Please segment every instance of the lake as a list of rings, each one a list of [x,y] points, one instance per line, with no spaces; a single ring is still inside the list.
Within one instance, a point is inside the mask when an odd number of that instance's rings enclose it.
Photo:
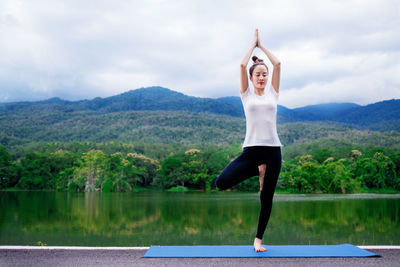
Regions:
[[[210,193],[192,192],[179,193],[150,191],[130,193],[106,193],[36,192],[4,192],[0,193],[0,245],[35,245],[39,240],[50,246],[139,246],[164,245],[249,245],[253,242],[257,226],[259,210],[259,193],[217,192]],[[269,245],[298,244],[334,244],[349,243],[357,245],[400,245],[400,194],[358,194],[342,195],[320,194],[275,194],[272,214],[262,242]]]

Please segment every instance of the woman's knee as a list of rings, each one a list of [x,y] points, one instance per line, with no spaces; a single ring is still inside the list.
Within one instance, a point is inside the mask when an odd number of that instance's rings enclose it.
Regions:
[[[221,190],[225,190],[229,188],[229,187],[226,182],[226,180],[223,174],[221,174],[217,177],[216,182],[216,186]]]

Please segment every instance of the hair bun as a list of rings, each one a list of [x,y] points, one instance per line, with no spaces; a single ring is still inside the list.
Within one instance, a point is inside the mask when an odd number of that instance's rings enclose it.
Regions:
[[[259,63],[263,63],[263,60],[258,58],[257,56],[253,56],[252,59],[254,64]]]

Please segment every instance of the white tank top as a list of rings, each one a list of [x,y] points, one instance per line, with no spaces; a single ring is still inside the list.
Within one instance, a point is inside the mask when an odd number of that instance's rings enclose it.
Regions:
[[[246,134],[243,147],[256,146],[282,146],[277,133],[276,121],[277,117],[277,104],[279,95],[271,85],[268,91],[265,91],[263,96],[257,95],[248,88],[245,93],[241,94],[241,98],[244,109],[246,120]]]

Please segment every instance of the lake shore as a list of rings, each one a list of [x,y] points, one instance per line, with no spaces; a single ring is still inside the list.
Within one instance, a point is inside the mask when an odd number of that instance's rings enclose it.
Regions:
[[[206,193],[225,192],[248,193],[258,193],[254,191],[241,191],[228,189],[223,191],[217,190],[210,190],[206,191],[188,188],[186,187],[178,187],[177,189],[173,188],[169,190],[163,190],[159,188],[151,187],[139,187],[134,189],[132,192],[124,192],[127,193],[132,193],[149,191],[162,192],[193,192]],[[363,189],[359,192],[355,192],[346,194],[337,194],[340,195],[363,194],[400,194],[400,192],[392,189]],[[27,190],[12,188],[5,189],[0,189],[0,192],[69,192],[74,193],[76,192],[70,191],[44,190]],[[317,195],[332,194],[336,193],[327,193],[319,192],[305,193],[297,192],[289,190],[282,190],[276,189],[274,194],[302,194]],[[118,193],[124,193],[123,191]],[[84,191],[80,193],[85,193]]]

